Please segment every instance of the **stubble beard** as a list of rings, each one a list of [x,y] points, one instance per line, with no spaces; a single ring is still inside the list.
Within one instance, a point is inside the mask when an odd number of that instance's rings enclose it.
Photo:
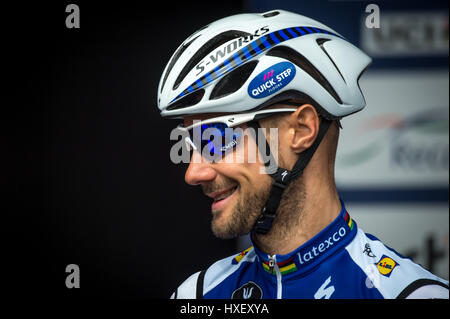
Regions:
[[[239,193],[239,197],[237,202],[232,209],[232,211],[225,222],[221,224],[217,221],[220,217],[221,212],[213,212],[213,216],[211,226],[212,231],[215,236],[222,239],[228,239],[237,237],[249,233],[260,214],[269,195],[270,187],[265,187],[261,190],[250,192],[243,192],[242,188],[240,187],[235,191]]]
[[[272,181],[257,190],[244,192],[240,185],[237,190],[239,197],[226,221],[220,224],[218,220],[220,217],[221,212],[213,212],[211,228],[215,236],[222,239],[230,239],[250,233],[253,227],[269,197]],[[306,192],[302,177],[300,176],[289,184],[284,193],[278,209],[276,217],[269,233],[262,236],[269,236],[274,240],[280,239],[285,239],[293,235],[299,227],[303,213],[303,209],[306,196]],[[280,157],[280,166],[285,168],[284,161]]]

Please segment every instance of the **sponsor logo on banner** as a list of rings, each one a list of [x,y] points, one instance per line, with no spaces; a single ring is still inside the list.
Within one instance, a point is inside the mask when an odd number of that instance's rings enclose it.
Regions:
[[[342,125],[346,129],[342,130],[336,160],[336,179],[338,186],[349,191],[361,189],[419,190],[435,188],[448,188],[449,156],[449,120],[448,97],[448,72],[432,71],[386,72],[369,73],[361,82],[367,102],[367,107],[349,120],[343,118]]]
[[[280,62],[263,71],[256,76],[250,83],[248,87],[248,93],[250,97],[258,99],[266,97],[284,88],[295,76],[296,72],[295,67],[292,63],[288,62]]]
[[[448,55],[449,49],[448,13],[442,12],[419,11],[415,12],[384,12],[382,11],[380,15],[380,28],[367,28],[363,20],[361,29],[362,33],[361,42],[363,50],[373,57],[383,57],[426,56]]]
[[[430,109],[425,112],[421,112],[402,118],[395,114],[385,114],[372,118],[361,124],[365,129],[365,133],[361,134],[368,134],[378,130],[386,132],[389,137],[384,136],[366,143],[362,148],[345,154],[342,158],[342,166],[348,166],[363,165],[365,162],[373,160],[381,153],[382,149],[390,144],[391,156],[391,164],[406,170],[425,169],[429,171],[433,171],[448,170],[449,156],[448,131],[449,127],[448,122],[448,117],[444,109]]]

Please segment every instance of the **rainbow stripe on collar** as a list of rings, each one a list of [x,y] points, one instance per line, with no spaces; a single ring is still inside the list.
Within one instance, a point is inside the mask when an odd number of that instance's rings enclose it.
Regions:
[[[297,267],[294,261],[293,256],[285,261],[281,262],[277,262],[278,267],[280,271],[281,275],[285,275],[289,273],[293,272],[297,270]],[[268,261],[263,261],[262,264],[265,271],[272,274],[275,274],[274,270],[270,268],[269,263]]]
[[[354,224],[354,223],[347,211],[345,213],[344,219],[348,226],[349,226],[350,230],[353,230]]]
[[[253,246],[252,246],[248,248],[247,249],[240,253],[234,258],[232,260],[232,264],[238,264],[251,249],[253,249]]]

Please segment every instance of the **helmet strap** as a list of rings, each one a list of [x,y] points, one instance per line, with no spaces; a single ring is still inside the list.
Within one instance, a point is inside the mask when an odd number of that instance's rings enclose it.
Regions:
[[[284,191],[293,180],[301,176],[305,168],[311,159],[327,131],[332,121],[323,118],[319,126],[319,132],[313,144],[308,149],[301,153],[298,159],[291,170],[290,170],[277,166],[275,173],[268,173],[273,179],[272,187],[270,191],[269,197],[262,211],[260,216],[255,223],[252,231],[258,234],[266,234],[271,228],[277,212]],[[255,130],[256,135],[256,143],[260,152],[259,138],[258,134],[262,134],[259,129],[260,127],[258,121],[252,121],[247,123],[247,125]],[[271,160],[273,160],[273,156],[267,139],[264,137],[266,144],[266,151],[268,150]],[[271,163],[275,163],[275,161],[271,161]]]

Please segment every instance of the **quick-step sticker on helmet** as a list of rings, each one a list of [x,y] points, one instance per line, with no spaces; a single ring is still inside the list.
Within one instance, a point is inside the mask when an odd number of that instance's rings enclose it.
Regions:
[[[295,67],[292,63],[288,62],[280,62],[268,68],[257,75],[250,83],[248,87],[248,94],[253,98],[257,99],[266,97],[280,90],[286,86],[295,77],[296,71]]]

